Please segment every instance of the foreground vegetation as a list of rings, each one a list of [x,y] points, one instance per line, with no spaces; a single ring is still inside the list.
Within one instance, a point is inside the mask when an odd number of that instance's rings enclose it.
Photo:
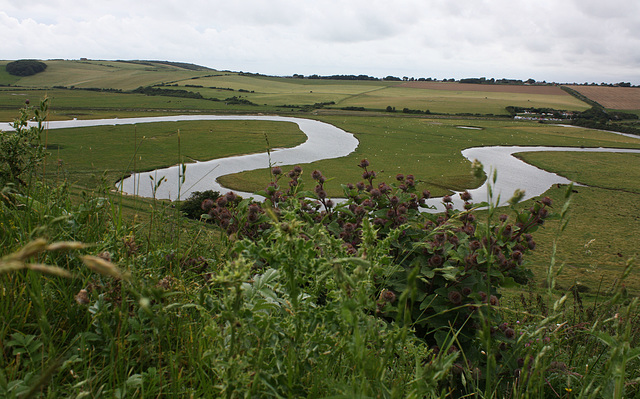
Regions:
[[[575,178],[591,187],[555,187],[544,197],[502,209],[451,211],[435,216],[416,210],[423,196],[476,185],[484,179],[459,157],[459,149],[470,145],[527,144],[638,147],[637,141],[603,132],[488,120],[454,120],[388,115],[353,116],[348,113],[316,116],[356,134],[362,144],[352,157],[293,168],[278,165],[235,181],[262,190],[268,201],[257,203],[231,195],[191,201],[201,220],[185,220],[173,203],[127,198],[111,191],[113,178],[134,169],[181,162],[181,156],[199,159],[213,155],[203,146],[209,125],[166,126],[43,132],[43,126],[3,136],[2,154],[19,168],[2,169],[0,290],[0,397],[304,396],[311,397],[634,397],[639,395],[637,274],[633,271],[637,180],[627,173],[614,174],[618,165],[633,165],[635,155],[596,155],[524,154],[526,160]],[[288,124],[231,123],[214,126],[220,138],[234,138],[262,150],[267,135],[271,146],[292,145],[300,139],[298,129]],[[127,95],[156,105],[174,98],[60,89],[60,93],[84,93],[92,107],[64,110],[86,116],[144,114],[143,107],[121,111],[116,100]],[[132,152],[143,136],[140,152],[118,153],[117,141],[125,141]],[[430,154],[405,145],[410,141],[434,149]],[[100,99],[113,99],[113,105],[97,111]],[[348,196],[348,203],[335,204],[330,197]],[[428,155],[434,157],[428,166],[415,166]],[[44,120],[46,109],[40,107],[36,119]],[[205,109],[202,100],[183,99]],[[275,131],[287,132],[276,144]],[[458,129],[469,124],[485,130]],[[159,145],[143,154],[143,145]],[[599,172],[592,162],[608,166]],[[236,149],[217,147],[221,154]]]
[[[413,176],[398,175],[394,184],[381,183],[365,159],[360,162],[361,182],[344,187],[348,203],[334,205],[324,190],[325,177],[317,170],[306,177],[298,166],[288,173],[274,166],[264,203],[254,203],[231,194],[201,203],[216,228],[183,220],[172,208],[156,202],[148,224],[134,226],[122,218],[117,195],[107,192],[87,196],[78,206],[71,203],[65,183],[54,188],[38,180],[41,153],[37,149],[42,126],[27,129],[20,121],[15,141],[13,157],[25,167],[3,175],[2,223],[4,256],[0,262],[2,330],[2,361],[0,391],[4,397],[113,396],[117,397],[184,396],[312,396],[459,397],[470,394],[482,397],[628,397],[636,394],[638,356],[637,299],[630,300],[621,282],[599,302],[585,309],[578,288],[556,301],[553,295],[533,301],[523,296],[521,306],[509,306],[500,287],[526,282],[525,255],[536,247],[532,233],[550,217],[551,198],[545,198],[528,209],[516,210],[504,215],[493,208],[478,219],[470,201],[466,210],[434,215],[418,212],[417,205],[430,193],[417,191]],[[552,255],[546,278],[552,295],[556,272]],[[557,206],[561,231],[568,207]],[[555,301],[550,310],[544,302]]]

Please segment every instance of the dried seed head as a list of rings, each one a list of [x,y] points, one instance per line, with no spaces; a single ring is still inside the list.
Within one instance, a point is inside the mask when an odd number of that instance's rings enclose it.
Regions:
[[[479,295],[482,302],[486,302],[487,298],[487,294],[483,291],[479,291],[478,294]]]
[[[98,257],[103,259],[109,262],[113,261],[112,260],[112,257],[110,252],[106,251],[103,251],[97,255]]]
[[[429,260],[429,264],[433,267],[437,267],[441,266],[442,262],[442,258],[440,255],[436,254],[434,254]]]
[[[87,290],[85,289],[81,289],[75,296],[74,298],[77,303],[81,305],[84,305],[89,303],[90,302]]]

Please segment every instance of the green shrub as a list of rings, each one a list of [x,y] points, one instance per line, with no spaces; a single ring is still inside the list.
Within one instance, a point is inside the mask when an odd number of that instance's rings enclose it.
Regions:
[[[43,159],[45,154],[44,148],[41,144],[41,138],[44,131],[44,123],[47,117],[48,101],[45,97],[38,107],[29,107],[29,101],[27,100],[26,105],[20,112],[20,116],[11,124],[15,131],[0,131],[0,186],[4,187],[7,183],[14,183],[25,186],[27,177],[34,174],[37,167]],[[29,126],[29,120],[31,116],[32,111],[37,125],[35,126]]]
[[[207,213],[210,207],[207,203],[216,201],[220,194],[219,192],[211,190],[207,190],[202,192],[198,191],[193,192],[189,197],[180,204],[180,211],[188,218],[199,220],[203,214]]]
[[[549,217],[550,198],[544,198],[529,209],[518,212],[514,210],[514,216],[501,215],[496,222],[482,222],[475,216],[470,194],[462,193],[464,211],[454,210],[450,196],[442,198],[447,212],[439,216],[419,210],[430,193],[416,193],[414,176],[397,175],[395,184],[375,183],[377,172],[369,170],[369,161],[361,160],[363,180],[355,184],[343,185],[346,202],[336,203],[327,197],[324,185],[326,178],[317,170],[310,174],[315,183],[314,191],[305,191],[301,176],[303,170],[298,166],[288,173],[289,184],[279,185],[284,176],[280,167],[272,168],[273,181],[261,194],[268,199],[262,204],[240,199],[231,192],[212,203],[208,216],[229,234],[261,242],[265,249],[273,244],[263,238],[269,237],[274,227],[270,220],[280,220],[292,212],[297,216],[295,220],[281,223],[278,227],[301,225],[301,233],[321,225],[333,238],[341,240],[345,251],[352,256],[371,259],[372,251],[376,252],[383,267],[373,269],[369,298],[372,305],[368,311],[387,321],[404,324],[437,353],[444,348],[464,354],[467,361],[456,363],[456,367],[470,376],[479,373],[494,373],[500,378],[510,379],[518,366],[512,348],[516,338],[511,327],[503,322],[498,311],[500,304],[500,287],[515,285],[514,277],[521,279],[527,274],[523,268],[524,254],[536,247],[531,234]],[[488,363],[485,353],[489,351],[509,360],[497,367]],[[274,267],[267,255],[254,259],[258,271]],[[488,333],[494,338],[483,343],[481,336]],[[311,281],[298,283],[306,287]],[[372,241],[377,243],[372,250]]]

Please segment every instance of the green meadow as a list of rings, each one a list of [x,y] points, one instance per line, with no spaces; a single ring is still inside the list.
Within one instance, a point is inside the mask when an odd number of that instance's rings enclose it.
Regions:
[[[129,125],[50,130],[46,136],[47,146],[51,154],[50,163],[61,161],[60,168],[56,167],[56,173],[63,173],[72,184],[88,189],[97,182],[96,178],[112,182],[135,171],[151,170],[181,163],[203,161],[228,156],[267,151],[271,147],[290,147],[303,143],[305,136],[294,123],[286,123],[254,121],[190,121],[188,122],[169,122]]]
[[[423,110],[428,110],[433,113],[453,113],[486,114],[505,115],[505,104],[523,107],[548,107],[559,109],[584,110],[588,108],[582,103],[571,96],[563,95],[534,95],[523,93],[509,93],[474,91],[437,90],[397,87],[389,87],[384,89],[363,93],[343,100],[339,106],[363,106],[367,108],[385,109],[389,105],[394,107],[399,111],[405,108]]]
[[[323,121],[333,124],[355,135],[360,142],[355,152],[344,158],[316,162],[305,167],[310,170],[319,169],[328,177],[336,177],[328,185],[329,194],[336,196],[342,195],[340,184],[361,180],[360,171],[356,167],[361,159],[368,158],[375,169],[381,171],[380,176],[387,181],[395,179],[397,173],[414,174],[422,186],[438,196],[476,187],[482,183],[471,175],[471,163],[460,154],[463,149],[471,147],[499,145],[602,147],[640,148],[640,140],[605,132],[535,123],[487,120],[426,119],[417,117],[371,117],[335,116],[317,118]],[[224,185],[238,190],[257,191],[263,187],[265,171],[257,170],[221,177]],[[482,130],[465,129],[460,126],[474,126]]]

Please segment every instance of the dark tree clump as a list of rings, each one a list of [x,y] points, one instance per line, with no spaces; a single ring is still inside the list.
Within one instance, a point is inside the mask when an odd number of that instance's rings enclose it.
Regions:
[[[6,66],[6,71],[10,74],[16,76],[27,76],[34,75],[45,70],[48,66],[43,62],[35,60],[18,60],[8,63]]]

